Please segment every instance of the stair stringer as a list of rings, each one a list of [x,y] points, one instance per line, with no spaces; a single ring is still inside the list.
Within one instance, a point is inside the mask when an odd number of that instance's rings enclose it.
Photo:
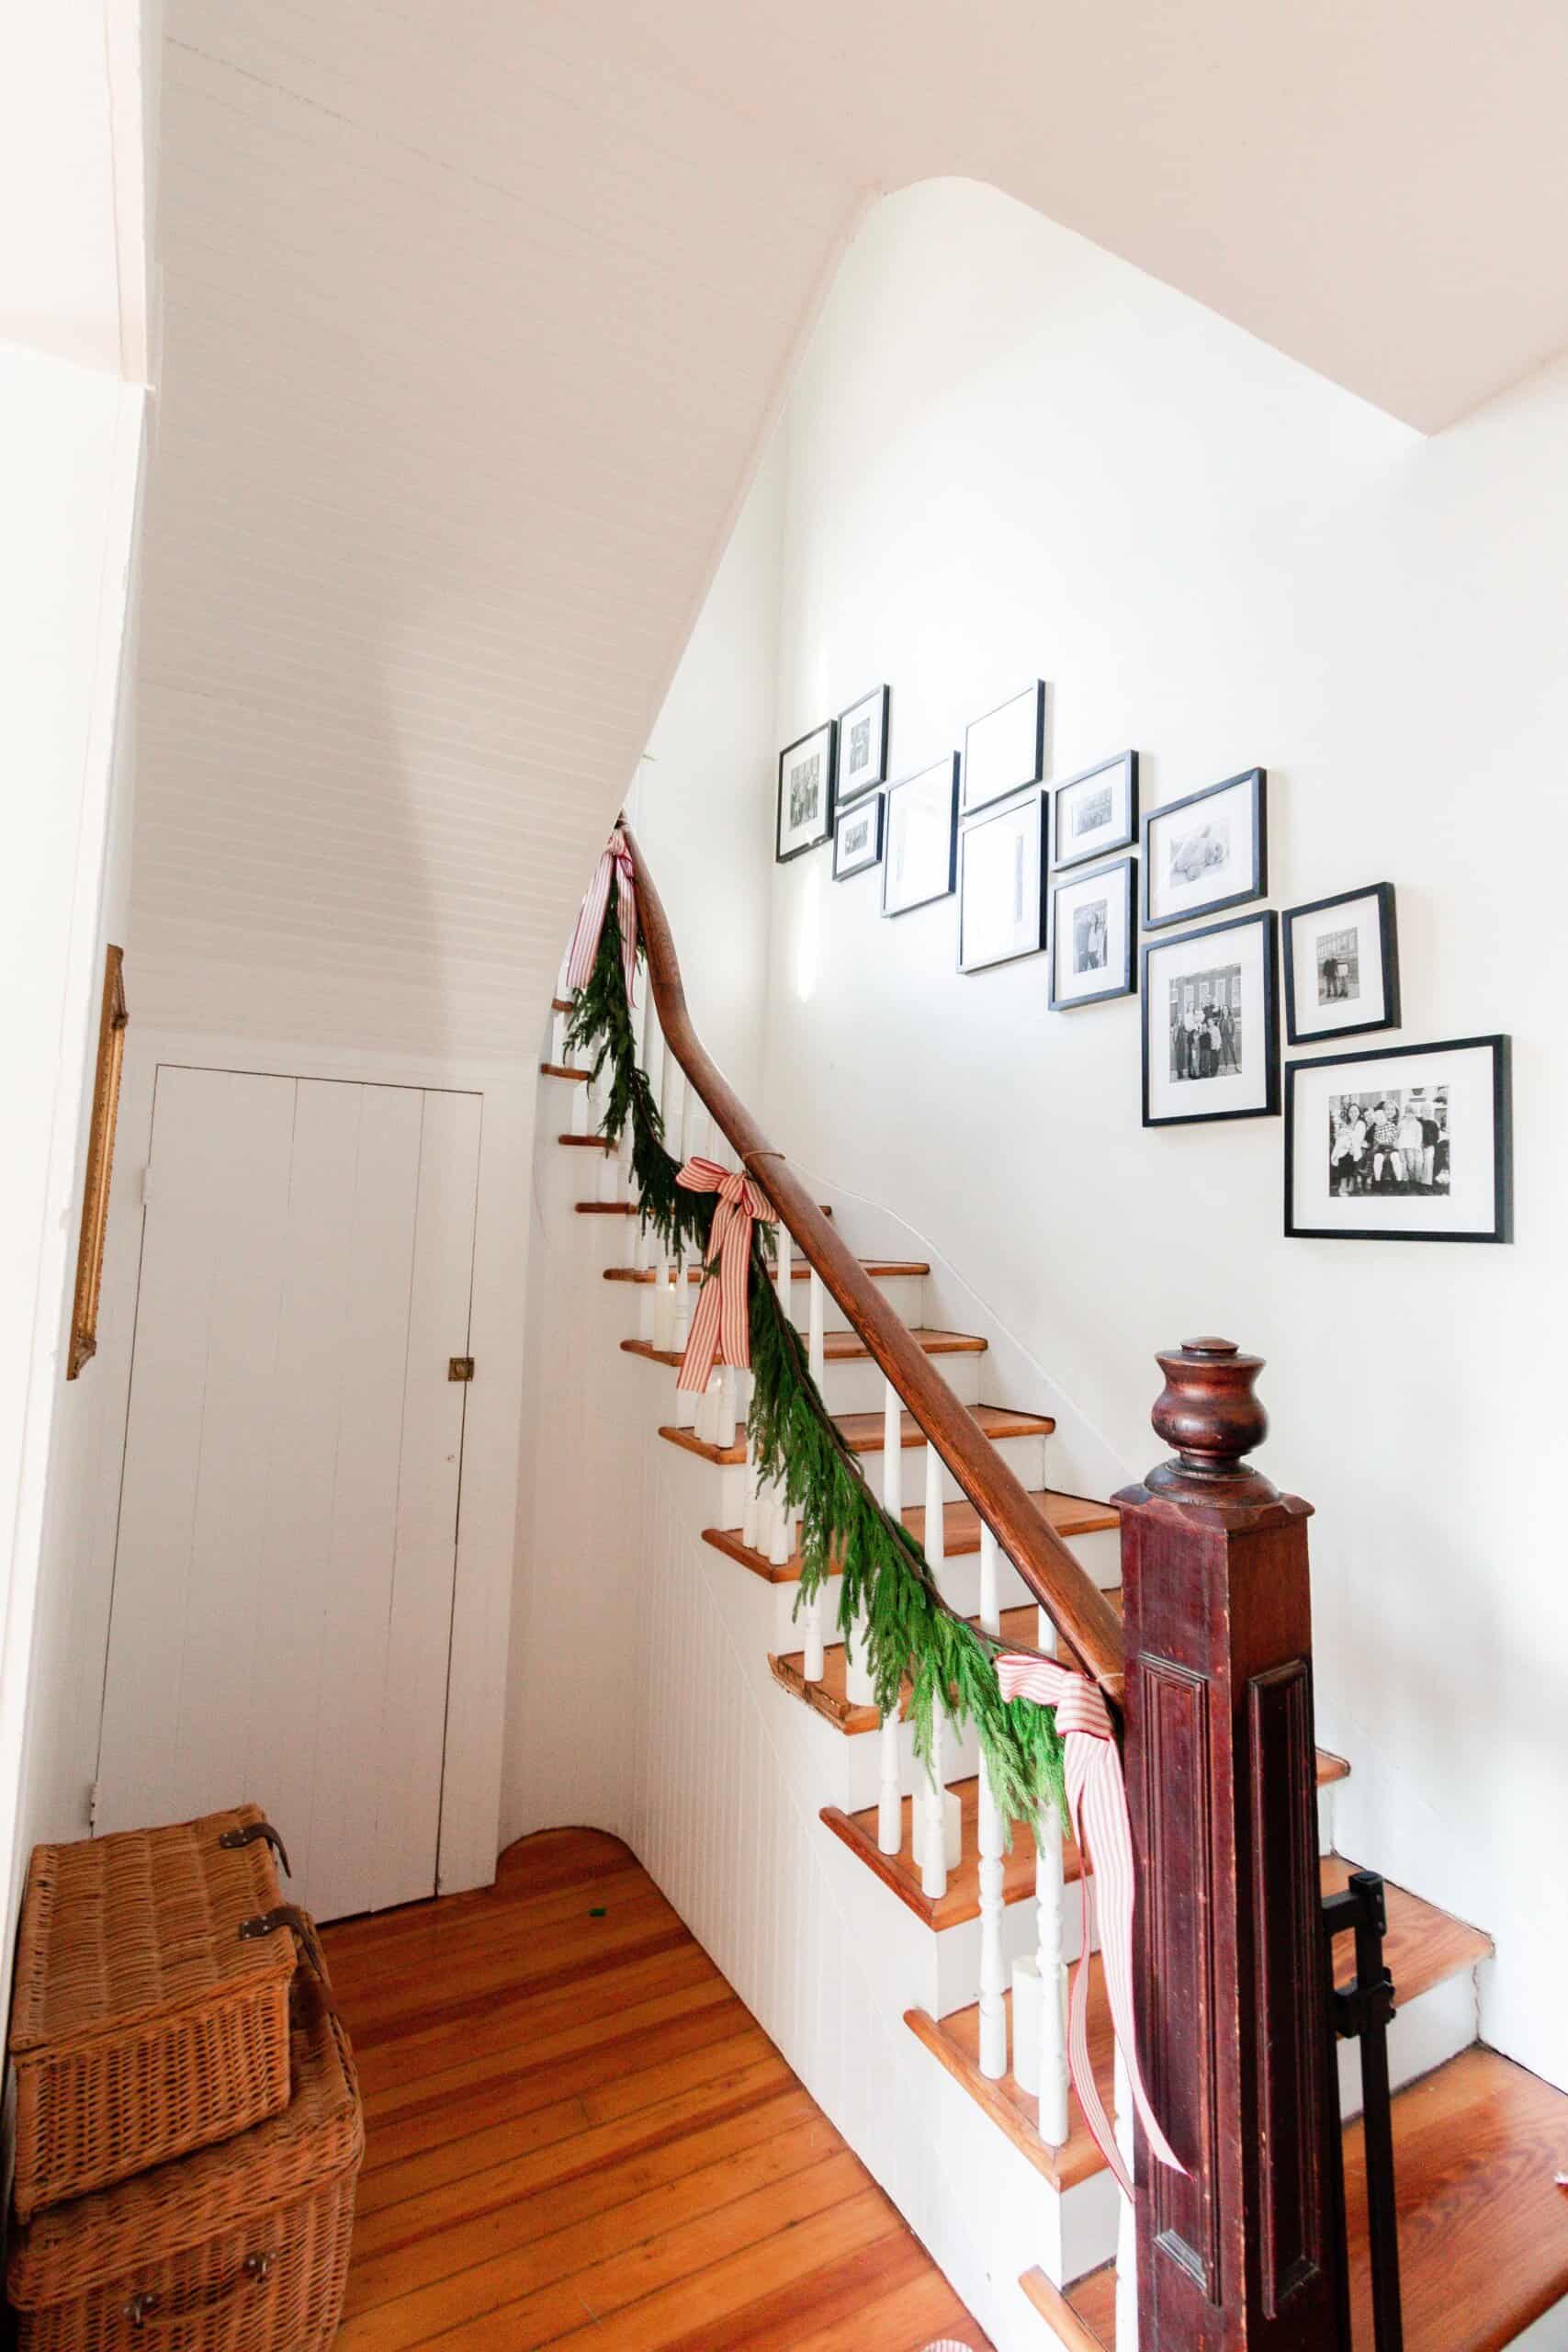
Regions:
[[[1035,2262],[1070,2278],[1107,2256],[1114,2233],[1113,2199],[1071,2193],[1074,2245],[1063,2246],[1062,2203],[1048,2182],[963,2099],[903,2024],[904,1937],[931,1937],[819,1822],[810,1740],[820,1726],[774,1683],[753,1636],[748,1579],[700,1541],[703,1494],[714,1472],[659,1442],[650,1419],[646,1430],[637,1758],[627,1839],[647,1869],[1003,2352],[1040,2352],[1047,2331],[1016,2290],[1019,2274]]]

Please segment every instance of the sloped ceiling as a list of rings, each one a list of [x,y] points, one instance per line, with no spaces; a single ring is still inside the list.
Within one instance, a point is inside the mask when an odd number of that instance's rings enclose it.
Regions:
[[[149,504],[132,942],[143,1021],[408,1053],[529,1053],[574,900],[662,696],[825,283],[870,194],[944,172],[993,180],[1422,428],[1437,429],[1568,341],[1568,152],[1553,118],[1568,68],[1568,14],[1547,5],[1258,7],[1254,0],[1087,6],[795,0],[787,11],[709,0],[168,0],[161,227],[167,298],[162,413]]]

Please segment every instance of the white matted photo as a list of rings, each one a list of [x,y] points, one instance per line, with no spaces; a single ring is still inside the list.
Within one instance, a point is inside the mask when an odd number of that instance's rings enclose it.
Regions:
[[[879,791],[840,811],[835,821],[833,878],[840,881],[875,865],[883,856],[885,797]]]
[[[1055,786],[1052,797],[1051,864],[1056,869],[1085,863],[1134,844],[1138,830],[1138,754],[1130,750]]]
[[[1039,952],[1045,946],[1044,859],[1044,793],[1038,792],[966,828],[960,840],[959,969],[968,973]]]
[[[779,759],[776,842],[776,862],[784,862],[828,840],[832,829],[836,721],[829,720],[784,749]]]
[[[885,845],[882,914],[892,917],[951,894],[954,888],[956,854],[955,843],[959,761],[957,752],[887,788]]]
[[[1511,1239],[1511,1116],[1508,1037],[1491,1035],[1416,1047],[1401,1046],[1290,1063],[1287,1070],[1284,1232],[1294,1238],[1503,1242]]]
[[[966,728],[963,767],[963,814],[968,814],[1043,778],[1044,771],[1045,684],[1038,681]]]
[[[1053,1010],[1065,1010],[1132,994],[1134,990],[1134,946],[1136,859],[1128,857],[1093,872],[1055,881],[1051,891],[1050,1003]]]
[[[1145,929],[1162,928],[1260,898],[1267,890],[1266,774],[1257,767],[1147,813],[1142,821]]]
[[[890,689],[886,683],[871,690],[841,712],[838,723],[838,763],[835,790],[836,802],[839,807],[886,781],[889,735]]]
[[[1279,1110],[1279,1044],[1275,982],[1277,916],[1269,910],[1165,940],[1145,942],[1143,948],[1143,1124],[1152,1125],[1274,1114]]]
[[[1400,1026],[1400,1003],[1394,890],[1391,884],[1382,883],[1286,910],[1282,917],[1288,1043],[1293,1046],[1333,1035],[1343,1035]]]

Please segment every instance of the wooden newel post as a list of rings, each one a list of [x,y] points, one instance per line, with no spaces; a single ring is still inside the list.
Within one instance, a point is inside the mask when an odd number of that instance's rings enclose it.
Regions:
[[[1139,2352],[1325,2352],[1341,2342],[1333,2065],[1321,1949],[1307,1531],[1310,1508],[1244,1464],[1269,1426],[1253,1387],[1263,1363],[1226,1340],[1202,1338],[1157,1358],[1168,1382],[1152,1415],[1156,1431],[1178,1451],[1142,1483],[1120,1493],[1126,1623],[1125,1773],[1139,1869],[1134,1955],[1139,2044],[1153,2102],[1189,2177],[1150,2162],[1140,2133],[1136,2157]]]

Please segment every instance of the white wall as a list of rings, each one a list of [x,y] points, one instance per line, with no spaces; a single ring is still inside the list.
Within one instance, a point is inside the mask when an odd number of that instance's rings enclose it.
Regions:
[[[1554,1516],[1563,1464],[1551,1303],[1563,1298],[1568,1239],[1555,1207],[1568,1155],[1557,937],[1568,809],[1558,778],[1568,712],[1563,549],[1568,530],[1568,366],[1559,366],[1427,443],[1187,300],[988,189],[946,181],[900,194],[871,215],[833,289],[788,409],[776,743],[789,740],[875,678],[892,682],[895,775],[960,743],[964,723],[1036,673],[1052,683],[1051,765],[1059,775],[1135,744],[1149,806],[1259,762],[1269,770],[1274,905],[1387,877],[1398,888],[1406,1038],[1507,1030],[1515,1038],[1517,1240],[1511,1249],[1310,1243],[1281,1238],[1280,1120],[1144,1133],[1135,1002],[1051,1014],[1043,959],[959,978],[953,903],[882,922],[874,876],[833,886],[826,851],[774,871],[764,1123],[783,1148],[908,1220],[1006,1319],[1134,1474],[1159,1455],[1146,1417],[1158,1384],[1151,1351],[1197,1330],[1224,1330],[1269,1357],[1269,1474],[1313,1499],[1321,1736],[1353,1759],[1341,1844],[1496,1935],[1483,2011],[1487,2038],[1558,2079],[1568,2079],[1568,2023],[1559,1996],[1568,1887],[1554,1862],[1568,1779],[1568,1604]]]

